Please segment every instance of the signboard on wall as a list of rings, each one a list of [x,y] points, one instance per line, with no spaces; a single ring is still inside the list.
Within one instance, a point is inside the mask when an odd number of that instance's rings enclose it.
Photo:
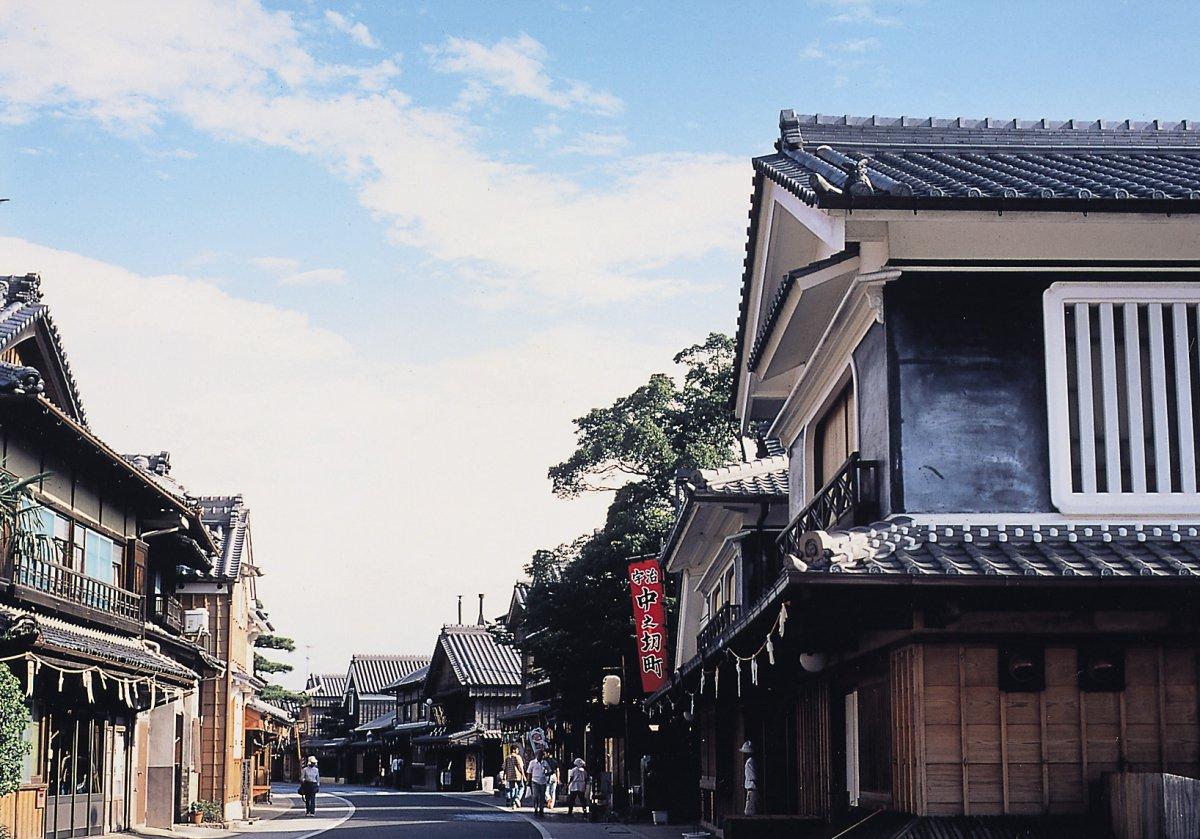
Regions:
[[[647,558],[629,564],[628,569],[635,633],[638,668],[644,693],[648,695],[662,688],[668,682],[669,668],[668,643],[666,621],[664,581],[662,569],[656,558]]]

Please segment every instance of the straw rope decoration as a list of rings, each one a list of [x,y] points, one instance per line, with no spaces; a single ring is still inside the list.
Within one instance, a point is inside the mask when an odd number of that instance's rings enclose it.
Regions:
[[[94,665],[77,668],[63,667],[31,653],[25,652],[0,658],[0,664],[25,660],[25,696],[32,696],[36,674],[45,667],[58,673],[58,691],[63,689],[65,677],[69,675],[78,675],[90,703],[95,703],[93,673],[98,676],[101,687],[106,689],[110,679],[117,683],[118,698],[132,708],[137,703],[138,685],[148,684],[152,708],[157,703],[159,695],[167,702],[180,699],[191,692],[181,688],[158,684],[157,676],[124,678],[106,674],[102,667]]]

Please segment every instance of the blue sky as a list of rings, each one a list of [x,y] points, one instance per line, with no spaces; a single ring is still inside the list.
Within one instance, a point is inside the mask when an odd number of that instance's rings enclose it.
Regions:
[[[283,627],[308,645],[313,667],[336,668],[386,612],[394,631],[383,647],[419,651],[450,612],[455,592],[481,590],[500,602],[529,553],[599,524],[604,499],[568,503],[551,500],[543,470],[570,450],[570,418],[668,367],[671,353],[713,329],[733,331],[750,187],[749,157],[770,151],[779,111],[926,116],[1176,119],[1200,116],[1193,87],[1197,14],[1192,4],[816,0],[773,4],[417,3],[128,2],[91,9],[72,3],[12,2],[0,9],[0,194],[0,272],[41,271],[99,431],[123,448],[172,449],[180,479],[200,492],[245,491],[252,505],[265,589]],[[334,554],[372,585],[322,586]],[[445,532],[467,547],[443,556]]]

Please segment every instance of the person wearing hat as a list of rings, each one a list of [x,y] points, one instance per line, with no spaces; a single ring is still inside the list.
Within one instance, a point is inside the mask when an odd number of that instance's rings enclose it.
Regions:
[[[751,741],[747,740],[738,751],[746,756],[744,771],[745,805],[744,814],[748,816],[758,815],[758,787],[756,762],[753,756],[754,751]]]
[[[315,809],[316,797],[319,790],[319,772],[318,761],[315,756],[310,756],[301,771],[299,792],[304,797],[306,816],[315,815]]]
[[[587,816],[587,802],[585,794],[588,776],[585,766],[585,761],[581,758],[575,758],[573,768],[569,771],[567,780],[568,786],[568,817],[572,816],[576,801],[578,801],[582,812]]]

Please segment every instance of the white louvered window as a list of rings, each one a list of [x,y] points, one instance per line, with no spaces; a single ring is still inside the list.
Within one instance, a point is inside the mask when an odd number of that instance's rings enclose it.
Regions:
[[[1051,479],[1052,499],[1063,513],[1171,514],[1200,512],[1200,496],[1197,492],[1197,434],[1200,430],[1200,352],[1200,284],[1062,282],[1053,284],[1044,295]]]

